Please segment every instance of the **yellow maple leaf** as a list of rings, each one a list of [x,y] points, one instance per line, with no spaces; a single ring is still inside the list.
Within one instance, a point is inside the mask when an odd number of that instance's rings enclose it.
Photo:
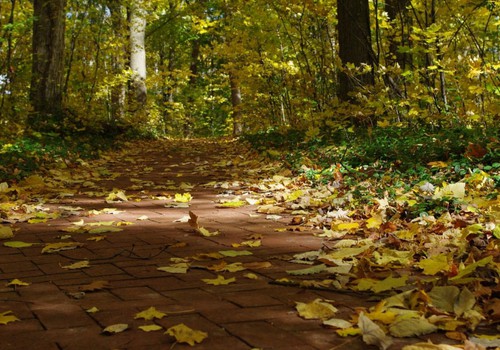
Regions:
[[[343,337],[360,335],[362,332],[360,328],[350,327],[349,328],[341,329],[336,330],[336,332],[339,336]]]
[[[107,237],[105,236],[93,236],[86,239],[89,241],[93,241],[98,242],[105,239]]]
[[[72,269],[70,270],[77,269],[86,268],[90,267],[89,261],[87,260],[83,260],[85,261],[80,261],[69,265],[61,266],[64,269]]]
[[[248,273],[244,275],[245,278],[255,280],[259,279],[259,278],[256,274],[252,273]]]
[[[150,324],[152,325],[147,325],[139,326],[138,328],[146,332],[157,331],[163,329],[161,326],[154,324]]]
[[[241,246],[254,247],[260,247],[262,243],[262,241],[260,240],[247,240],[249,241],[244,241],[240,243]]]
[[[232,283],[233,283],[237,280],[234,277],[226,279],[226,278],[220,275],[218,275],[216,279],[202,279],[202,281],[208,284],[213,285],[226,285]]]
[[[358,229],[360,225],[356,222],[351,222],[353,223],[341,223],[337,225],[336,224],[336,229],[340,231],[344,230],[349,231]]]
[[[197,230],[199,233],[205,237],[210,237],[219,235],[220,233],[219,231],[215,231],[211,232],[207,229],[203,227],[198,227]]]
[[[365,316],[374,321],[379,321],[385,324],[389,324],[393,323],[398,315],[398,314],[392,311],[388,310],[386,310],[385,306],[386,302],[384,301],[380,301],[374,308],[370,313],[365,314]]]
[[[39,243],[28,243],[20,241],[7,241],[9,242],[4,242],[3,246],[14,248],[21,248],[30,247]]]
[[[21,281],[22,280],[16,279],[14,279],[12,280],[5,285],[8,286],[15,286],[13,287],[20,286],[26,286],[30,285],[30,283]]]
[[[83,246],[83,244],[78,242],[65,242],[63,243],[50,243],[45,245],[42,249],[42,253],[52,253],[60,251],[67,250],[75,249],[79,247]]]
[[[18,321],[20,321],[16,316],[12,315],[12,311],[7,311],[0,313],[0,324],[5,325],[11,322]]]
[[[380,213],[376,213],[378,214],[375,214],[370,218],[366,220],[366,227],[369,228],[379,228],[383,221],[382,215]]]
[[[190,193],[186,193],[180,194],[181,193],[176,193],[174,197],[174,201],[180,203],[187,203],[191,201],[192,200],[192,196]]]
[[[11,227],[7,226],[0,226],[0,239],[5,239],[12,238],[14,235]]]
[[[186,274],[189,268],[189,264],[188,263],[180,262],[182,263],[178,263],[170,265],[171,266],[158,267],[157,270],[171,273],[180,274]]]
[[[106,201],[107,203],[126,202],[128,201],[128,199],[124,192],[124,191],[119,190],[115,189],[106,197]]]
[[[128,324],[113,324],[103,329],[102,333],[113,334],[122,332],[128,329]]]
[[[92,313],[90,314],[96,313],[100,311],[97,307],[94,306],[90,308],[85,310],[88,313]]]
[[[378,293],[401,287],[403,287],[407,285],[408,276],[397,277],[397,278],[390,276],[389,276],[383,280],[376,283],[371,289],[376,293]]]
[[[206,332],[195,330],[190,328],[184,324],[179,324],[169,328],[165,333],[175,338],[177,342],[182,343],[186,343],[193,347],[196,343],[200,343],[209,336]]]
[[[217,207],[222,208],[238,208],[247,205],[247,203],[246,201],[236,200],[234,201],[230,201],[222,203],[219,205],[217,205]]]
[[[320,319],[324,320],[332,318],[336,313],[338,311],[336,307],[329,303],[321,299],[316,299],[309,303],[296,302],[296,309],[301,317],[305,319]]]
[[[450,267],[449,257],[445,254],[440,254],[429,258],[421,260],[416,266],[423,269],[423,274],[428,275],[435,275],[440,272],[445,271],[443,272],[449,271]]]
[[[134,318],[137,319],[142,318],[146,320],[151,320],[156,318],[159,319],[163,318],[167,314],[157,310],[154,306],[136,314]]]

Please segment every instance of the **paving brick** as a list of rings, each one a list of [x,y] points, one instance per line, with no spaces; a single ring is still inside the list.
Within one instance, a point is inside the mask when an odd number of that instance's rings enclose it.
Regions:
[[[237,336],[252,346],[257,348],[283,350],[316,350],[316,348],[309,345],[298,336],[293,333],[284,331],[264,321],[258,322],[249,322],[229,324],[225,326],[226,330],[232,334]]]
[[[261,293],[253,291],[242,291],[244,292],[228,293],[221,294],[222,298],[235,304],[241,307],[247,307],[266,306],[279,305],[282,303],[276,299]]]
[[[89,326],[93,324],[92,320],[79,306],[67,302],[63,303],[38,303],[33,305],[31,309],[46,329],[57,329],[71,327]]]
[[[149,299],[161,299],[162,295],[156,292],[152,289],[147,287],[127,287],[125,288],[113,288],[111,291],[112,293],[121,299],[126,301],[131,300],[141,300],[146,298]]]

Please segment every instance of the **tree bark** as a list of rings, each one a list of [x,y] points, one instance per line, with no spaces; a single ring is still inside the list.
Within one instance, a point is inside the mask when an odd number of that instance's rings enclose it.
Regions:
[[[131,101],[132,112],[137,112],[145,107],[147,98],[146,75],[146,57],[145,42],[146,20],[143,0],[136,0],[131,4],[130,23],[130,67],[132,71],[132,82],[131,80],[133,102]]]
[[[32,67],[32,74],[30,92],[30,97],[31,103],[34,109],[33,123],[42,122],[46,124],[45,117],[50,116],[56,121],[62,117],[63,79],[64,71],[64,50],[65,46],[64,42],[65,26],[65,0],[34,0],[34,16],[32,44],[32,52],[33,56]]]
[[[233,72],[230,72],[229,75],[231,94],[232,111],[233,127],[233,136],[240,136],[243,130],[243,125],[241,119],[241,102],[242,104],[241,92],[239,82],[237,78]]]
[[[113,28],[113,33],[116,40],[122,46],[122,50],[118,51],[112,58],[112,67],[114,76],[119,78],[117,80],[111,89],[111,107],[110,105],[111,122],[114,126],[124,120],[125,113],[126,91],[126,85],[124,81],[122,81],[121,76],[125,70],[125,63],[126,59],[124,55],[127,55],[127,51],[126,41],[124,41],[126,26],[125,20],[122,11],[122,6],[120,0],[110,0],[108,4],[110,11]]]
[[[352,64],[357,67],[364,64],[373,66],[373,51],[371,45],[371,41],[369,15],[369,7],[368,0],[338,0],[338,31],[339,55],[343,65]],[[374,78],[373,71],[355,76],[350,75],[343,71],[339,75],[339,88],[338,95],[341,100],[346,101],[351,100],[350,93],[359,87],[374,84]]]

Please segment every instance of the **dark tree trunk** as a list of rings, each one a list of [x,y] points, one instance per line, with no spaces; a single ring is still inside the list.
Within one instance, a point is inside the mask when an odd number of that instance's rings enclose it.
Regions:
[[[32,66],[32,73],[30,93],[30,99],[34,109],[34,113],[31,121],[35,129],[39,129],[42,125],[46,124],[46,127],[55,127],[47,121],[57,122],[62,115],[62,108],[64,65],[64,59],[65,9],[66,0],[34,0],[34,16],[32,50],[33,57]]]
[[[395,37],[389,38],[389,54],[387,58],[388,63],[391,64],[398,63],[400,67],[404,70],[409,62],[409,57],[407,54],[399,52],[399,46],[409,45],[409,38],[405,31],[405,26],[409,20],[406,7],[408,6],[410,0],[386,0],[385,7],[388,17],[391,22],[395,22],[399,17],[401,24],[401,31],[399,41],[400,39],[399,45]]]
[[[357,67],[361,66],[362,64],[373,65],[373,51],[371,45],[371,41],[369,15],[369,7],[368,0],[338,0],[338,31],[339,55],[343,65],[352,64]],[[339,88],[338,95],[341,100],[346,101],[352,99],[348,95],[358,87],[374,84],[374,76],[372,72],[352,76],[343,71],[339,75]]]

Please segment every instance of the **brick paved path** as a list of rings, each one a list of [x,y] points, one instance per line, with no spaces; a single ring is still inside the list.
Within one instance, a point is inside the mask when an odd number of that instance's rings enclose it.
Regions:
[[[356,306],[374,305],[354,295],[302,289],[269,284],[271,280],[287,276],[285,270],[298,267],[277,257],[321,248],[323,241],[308,232],[276,232],[290,220],[286,216],[280,221],[266,220],[265,215],[255,216],[255,206],[222,209],[217,207],[218,195],[229,190],[200,185],[213,181],[233,181],[242,176],[264,176],[238,164],[237,151],[232,144],[212,145],[201,142],[186,143],[151,143],[145,151],[144,143],[125,154],[88,167],[94,170],[101,166],[120,174],[115,179],[96,182],[99,188],[90,190],[108,193],[115,188],[125,190],[130,200],[122,203],[106,203],[103,196],[89,196],[89,184],[73,180],[74,196],[55,195],[44,205],[54,210],[61,205],[79,206],[84,209],[77,215],[36,224],[17,223],[15,240],[27,242],[83,242],[83,247],[58,253],[41,254],[41,245],[19,249],[0,246],[0,313],[10,310],[21,320],[0,326],[0,349],[148,349],[191,348],[185,344],[176,344],[172,337],[164,334],[166,329],[180,323],[208,333],[208,337],[195,349],[350,349],[369,349],[359,337],[340,338],[334,330],[323,327],[319,320],[303,320],[295,310],[295,301],[309,302],[318,298],[331,299],[339,309],[338,316],[348,319]],[[187,274],[175,274],[156,270],[172,263],[171,258],[181,258],[233,249],[232,244],[246,240],[251,234],[262,235],[262,247],[248,248],[254,255],[223,259],[227,262],[272,262],[272,267],[229,273],[217,273],[201,267],[220,262],[201,259]],[[105,240],[89,241],[90,233],[73,233],[68,240],[61,240],[61,230],[82,219],[86,222],[121,221],[135,224],[120,226],[124,231],[105,234]],[[176,189],[182,182],[194,185],[190,208],[168,208],[160,196],[184,191]],[[202,225],[210,230],[219,230],[221,235],[213,237],[203,237],[186,223],[174,221],[188,214],[189,210],[197,214]],[[152,322],[133,318],[137,313],[152,306],[168,315]],[[208,285],[201,279],[214,278],[219,274],[237,279],[235,283],[223,286]],[[130,329],[110,336],[101,333],[106,326],[126,322]],[[83,286],[96,281],[108,281],[108,288],[78,294]],[[88,210],[116,207],[121,213],[87,216]],[[85,259],[89,260],[90,268],[70,270],[61,267]],[[153,323],[162,326],[164,330],[145,333],[138,326]],[[32,285],[14,288],[4,284],[16,278]],[[229,163],[220,156],[232,152],[235,158]],[[257,275],[258,279],[245,278],[249,271]],[[93,314],[85,311],[96,306],[100,311]],[[235,193],[244,193],[245,189],[240,186]],[[393,349],[401,348],[401,343],[393,345]],[[147,216],[147,220],[136,220],[142,216]]]

